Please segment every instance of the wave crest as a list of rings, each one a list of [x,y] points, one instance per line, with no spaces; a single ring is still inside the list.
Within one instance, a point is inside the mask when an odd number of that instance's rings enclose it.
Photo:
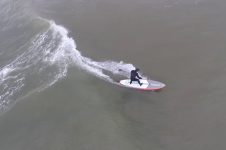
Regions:
[[[21,54],[7,65],[0,68],[0,110],[3,110],[8,107],[8,105],[15,103],[19,99],[32,93],[36,91],[41,91],[57,82],[60,79],[66,76],[68,69],[68,65],[75,65],[80,68],[102,79],[112,83],[117,84],[111,76],[103,72],[107,71],[113,74],[129,77],[130,70],[135,67],[131,64],[127,64],[122,62],[116,62],[111,60],[99,62],[95,61],[90,58],[82,56],[81,52],[76,49],[76,44],[73,38],[68,36],[68,30],[62,26],[58,25],[53,21],[49,21],[45,19],[39,18],[39,19],[48,23],[49,27],[43,32],[37,35],[26,44],[31,45]]]

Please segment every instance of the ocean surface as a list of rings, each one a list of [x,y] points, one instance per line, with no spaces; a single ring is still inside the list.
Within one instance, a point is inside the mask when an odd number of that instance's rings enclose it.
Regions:
[[[0,150],[7,150],[160,150],[202,150],[225,149],[226,127],[226,43],[226,1],[221,0],[100,0],[1,0],[0,7]],[[167,85],[161,92],[142,92],[121,87],[117,84],[119,79],[128,78],[130,71],[135,67],[140,68],[142,77],[163,82]]]

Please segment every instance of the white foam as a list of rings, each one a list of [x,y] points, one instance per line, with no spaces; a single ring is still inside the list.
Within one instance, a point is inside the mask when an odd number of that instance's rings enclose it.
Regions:
[[[8,67],[4,67],[0,72],[1,81],[2,80],[6,79],[5,78],[13,69]]]

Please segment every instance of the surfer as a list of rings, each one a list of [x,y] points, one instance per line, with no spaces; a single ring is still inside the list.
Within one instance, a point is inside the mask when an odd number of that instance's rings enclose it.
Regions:
[[[141,87],[142,84],[139,79],[143,79],[139,76],[138,72],[139,70],[139,68],[135,68],[137,69],[131,71],[130,81],[130,85],[133,81],[137,81]]]

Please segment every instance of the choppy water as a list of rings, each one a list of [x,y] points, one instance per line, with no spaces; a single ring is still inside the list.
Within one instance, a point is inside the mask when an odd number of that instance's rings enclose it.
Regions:
[[[152,149],[171,150],[191,149],[200,150],[225,149],[224,140],[226,136],[224,128],[226,124],[225,117],[226,112],[225,107],[226,64],[225,57],[226,53],[225,48],[226,32],[225,28],[226,2],[222,0],[213,1],[209,0],[119,0],[114,1],[106,0],[56,0],[52,1],[36,0],[1,0],[0,6],[0,111],[5,113],[0,120],[0,148],[5,150],[20,149],[93,149],[148,150]],[[114,80],[116,76],[127,77],[129,72],[135,66],[139,66],[148,77],[167,83],[167,88],[158,93],[144,93],[125,89],[117,86]]]

